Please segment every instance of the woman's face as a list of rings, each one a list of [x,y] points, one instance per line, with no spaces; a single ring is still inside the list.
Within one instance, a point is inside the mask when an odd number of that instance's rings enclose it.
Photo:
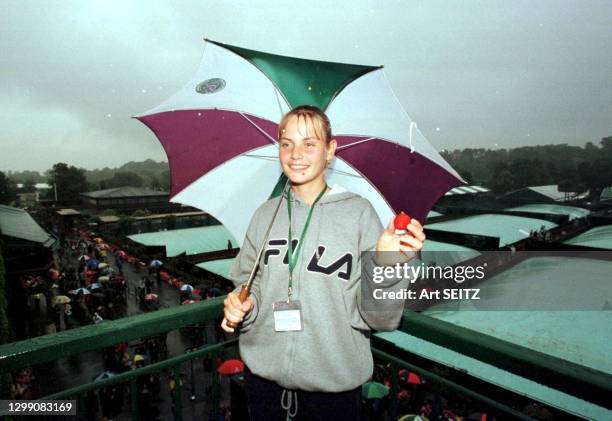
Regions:
[[[279,140],[279,158],[283,171],[294,186],[304,186],[312,184],[323,184],[327,162],[333,158],[337,143],[333,139],[328,143],[323,139],[318,138],[312,122],[308,119],[291,116],[287,122]]]

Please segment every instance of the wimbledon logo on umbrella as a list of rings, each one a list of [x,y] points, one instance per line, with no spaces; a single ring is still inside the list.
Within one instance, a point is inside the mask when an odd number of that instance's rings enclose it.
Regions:
[[[198,84],[195,89],[197,93],[204,94],[209,94],[217,92],[223,89],[226,85],[225,80],[220,78],[213,78],[204,81]]]

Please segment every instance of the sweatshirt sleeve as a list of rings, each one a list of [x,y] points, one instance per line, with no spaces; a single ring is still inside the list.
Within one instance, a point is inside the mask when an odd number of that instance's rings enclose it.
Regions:
[[[383,292],[399,292],[409,287],[410,283],[410,278],[395,277],[386,279],[379,283],[374,282],[373,277],[374,271],[377,264],[374,258],[377,242],[383,229],[378,216],[369,202],[360,219],[360,229],[362,234],[361,243],[361,275],[360,284],[356,291],[357,308],[364,322],[371,330],[384,331],[394,330],[399,326],[404,308],[404,301],[386,299],[375,300],[372,296],[374,289],[379,289]],[[407,265],[420,265],[418,258],[414,257]]]
[[[261,245],[258,233],[258,216],[261,212],[256,212],[251,221],[249,226],[242,246],[238,254],[230,271],[229,277],[235,286],[234,293],[240,294],[241,286],[247,282],[255,261],[258,249]],[[245,316],[242,326],[242,330],[245,331],[256,320],[258,313],[260,299],[259,288],[259,282],[261,275],[258,270],[251,288],[251,294],[254,300],[254,305],[251,311]]]

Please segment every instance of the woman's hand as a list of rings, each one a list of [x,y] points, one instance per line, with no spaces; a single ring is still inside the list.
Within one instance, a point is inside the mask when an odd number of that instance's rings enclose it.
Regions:
[[[245,316],[253,309],[254,302],[252,296],[249,296],[245,301],[241,303],[237,294],[232,292],[228,294],[224,302],[224,318],[221,324],[221,328],[225,331],[230,333],[234,332],[234,329],[227,326],[227,322],[229,321],[235,324],[241,323]]]
[[[407,258],[405,261],[412,259],[416,252],[420,251],[426,238],[421,224],[414,217],[406,227],[408,233],[401,235],[395,234],[394,222],[391,220],[386,230],[381,235],[378,240],[376,248],[377,254],[377,260],[382,261],[386,260],[383,252],[400,252]]]

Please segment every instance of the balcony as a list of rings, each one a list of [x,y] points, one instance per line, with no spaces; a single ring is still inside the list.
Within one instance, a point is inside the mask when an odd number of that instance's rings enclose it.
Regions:
[[[444,390],[464,396],[488,414],[500,419],[535,419],[523,410],[535,403],[554,417],[570,418],[579,415],[598,419],[611,413],[610,397],[612,390],[611,376],[606,373],[554,357],[419,313],[406,312],[397,331],[372,336],[372,350],[376,361],[390,366],[392,388],[389,396],[387,413],[390,419],[397,419],[399,380],[398,371],[404,368],[415,373],[438,390]],[[0,346],[0,373],[5,373],[87,352],[217,319],[222,315],[223,297],[184,306],[175,307],[66,331]],[[217,411],[220,397],[220,380],[216,368],[217,357],[226,349],[238,346],[237,337],[227,341],[204,346],[197,350],[102,380],[59,391],[40,399],[82,399],[87,392],[119,384],[128,384],[130,393],[130,410],[122,413],[134,420],[140,419],[137,389],[139,376],[171,370],[178,374],[179,367],[187,362],[211,358],[212,386],[206,400],[206,410],[209,415]],[[184,416],[181,407],[181,383],[176,387],[177,401],[176,419],[191,419]],[[531,385],[517,390],[516,385],[521,383],[511,379],[518,379]],[[486,366],[494,374],[488,377],[479,370]]]

